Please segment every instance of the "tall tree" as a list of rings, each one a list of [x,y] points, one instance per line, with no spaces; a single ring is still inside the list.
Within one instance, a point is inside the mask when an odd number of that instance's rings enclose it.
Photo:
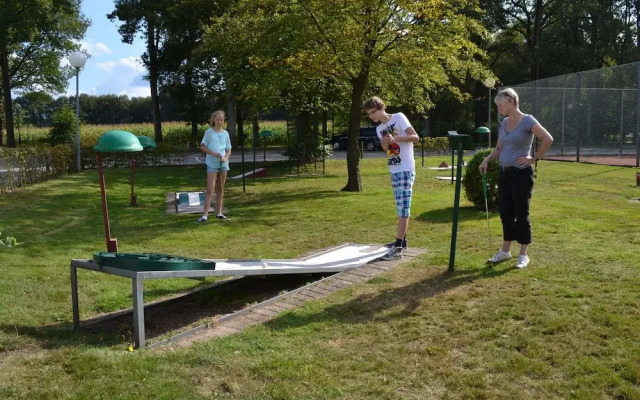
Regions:
[[[15,147],[13,112],[11,92],[29,90],[62,91],[72,72],[70,68],[64,69],[59,68],[60,59],[69,52],[77,48],[75,41],[81,39],[89,23],[81,13],[79,0],[3,0],[0,16],[0,68],[2,75],[1,83],[8,147]]]
[[[545,30],[553,24],[561,22],[556,17],[563,4],[563,0],[508,0],[502,2],[507,17],[509,22],[509,30],[516,32],[520,35],[524,42],[528,53],[526,58],[530,61],[530,79],[539,79],[540,75],[540,64],[541,38]]]
[[[279,40],[268,36],[264,32],[269,29],[270,18],[254,17],[248,20],[244,14],[249,11],[244,6],[252,7],[250,3],[242,4],[234,2],[235,7],[230,7],[228,12],[214,19],[205,37],[206,48],[216,55],[224,78],[223,82],[228,93],[229,110],[236,101],[254,122],[254,142],[258,142],[258,131],[257,116],[260,111],[278,107],[286,109],[290,115],[298,119],[295,125],[295,144],[290,143],[295,149],[295,158],[310,160],[320,141],[314,126],[320,122],[322,114],[345,104],[344,92],[333,77],[327,77],[317,73],[301,73],[283,61],[284,52],[281,46],[287,46],[286,42],[293,37],[288,33],[282,32],[285,36]],[[235,107],[229,115],[230,128],[236,112]]]
[[[212,20],[204,36],[202,51],[216,60],[218,70],[222,75],[220,82],[220,89],[225,91],[227,106],[228,129],[230,136],[234,138],[238,118],[237,109],[238,103],[249,110],[249,115],[256,115],[259,110],[264,110],[276,106],[279,96],[280,86],[283,82],[283,69],[270,69],[256,68],[255,55],[268,53],[264,47],[271,47],[271,43],[260,42],[263,19],[257,18],[250,20],[244,18],[245,4],[240,4],[235,0],[230,0],[222,10],[226,9],[226,12],[217,14]]]
[[[203,45],[203,39],[208,23],[213,15],[220,12],[221,3],[206,0],[183,0],[168,8],[164,20],[165,38],[159,51],[159,61],[164,72],[161,80],[163,89],[176,98],[181,99],[184,106],[186,120],[190,122],[192,131],[191,140],[192,144],[197,146],[199,142],[198,133],[198,124],[208,120],[208,116],[216,99],[223,91],[219,69],[215,54],[204,50]]]
[[[505,0],[500,2],[506,19],[506,24],[502,24],[495,29],[488,50],[492,62],[503,83],[517,83],[528,80],[537,79],[640,60],[640,54],[634,40],[637,20],[635,1],[627,0]]]
[[[15,102],[22,106],[27,124],[30,124],[37,127],[46,126],[47,119],[47,115],[52,115],[52,107],[54,100],[54,98],[46,92],[38,91],[36,92],[28,92],[15,99]]]
[[[123,23],[118,29],[124,43],[132,44],[137,33],[142,33],[146,41],[146,52],[142,55],[142,59],[149,72],[147,77],[150,83],[151,98],[153,106],[154,136],[157,142],[162,142],[162,135],[160,103],[158,83],[160,78],[160,72],[158,60],[158,51],[162,37],[163,14],[171,4],[178,0],[114,0],[114,11],[106,16],[112,21],[117,19]]]
[[[475,58],[483,52],[470,40],[472,34],[483,35],[483,29],[478,20],[469,17],[468,10],[477,8],[477,2],[470,0],[431,0],[416,2],[389,0],[309,0],[295,1],[265,0],[261,1],[239,0],[234,9],[248,29],[258,33],[263,50],[255,56],[255,65],[268,69],[285,69],[302,77],[332,78],[349,92],[348,152],[347,156],[348,180],[343,191],[361,191],[358,142],[359,130],[363,115],[361,107],[365,94],[374,91],[396,104],[412,104],[414,110],[421,112],[432,106],[431,95],[445,87],[451,87],[452,91],[462,97],[461,83],[469,77],[480,79],[484,75],[489,74]],[[377,89],[371,89],[373,80]]]

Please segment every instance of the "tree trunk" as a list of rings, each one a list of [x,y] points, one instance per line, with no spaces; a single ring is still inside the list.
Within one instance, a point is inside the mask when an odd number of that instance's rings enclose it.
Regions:
[[[191,144],[194,148],[198,148],[198,114],[196,98],[196,89],[193,83],[193,70],[189,69],[191,70],[186,71],[185,77],[188,85],[188,90],[189,118],[191,126]]]
[[[361,72],[352,82],[353,88],[351,99],[351,105],[349,114],[348,129],[347,161],[348,179],[346,186],[341,191],[362,191],[361,180],[359,169],[360,152],[359,143],[359,130],[361,122],[361,109],[363,102],[363,96],[368,77],[368,71]]]
[[[236,139],[236,112],[235,114],[236,106],[236,95],[235,91],[232,86],[227,86],[227,92],[226,90],[227,98],[227,131],[229,135],[232,142]]]
[[[2,81],[3,103],[4,107],[7,137],[7,147],[16,147],[14,135],[14,128],[12,110],[11,89],[8,62],[8,55],[5,41],[0,44],[0,69],[2,72]]]
[[[253,115],[252,122],[253,142],[253,146],[255,150],[259,145],[260,138],[259,133],[260,129],[259,122],[259,116],[257,112]]]
[[[536,0],[536,4],[534,26],[533,51],[533,63],[532,74],[533,80],[538,80],[540,75],[539,74],[539,60],[540,56],[539,53],[540,39],[542,27],[542,18],[543,0]]]
[[[302,111],[296,119],[296,156],[302,165],[313,161],[314,140],[313,129],[313,117],[309,111]]]
[[[640,48],[640,0],[635,0],[634,3],[635,9],[635,13],[636,33],[636,46]]]
[[[239,102],[237,103],[236,104],[236,116],[235,114],[237,125],[237,134],[239,143],[243,146],[245,145],[245,141],[246,139],[244,134],[243,123],[243,118],[241,106]]]
[[[1,96],[0,97],[0,147],[4,146],[3,145],[3,133],[4,117],[2,116],[3,114],[3,102]]]
[[[327,122],[328,116],[328,112],[325,110],[323,110],[321,115],[322,125],[322,143],[324,147],[324,140],[329,138],[328,137],[328,126]]]
[[[474,91],[477,95],[478,100],[473,102],[474,122],[475,127],[483,126],[485,122],[488,118],[487,113],[485,113],[486,108],[486,104],[484,101],[484,96],[488,91],[484,85],[480,82],[476,81]]]
[[[162,142],[161,112],[160,111],[160,101],[158,91],[158,80],[159,76],[158,69],[158,61],[156,37],[155,30],[155,26],[150,22],[148,23],[147,38],[147,50],[149,54],[149,77],[151,96],[153,111],[154,135],[155,141],[158,143]]]

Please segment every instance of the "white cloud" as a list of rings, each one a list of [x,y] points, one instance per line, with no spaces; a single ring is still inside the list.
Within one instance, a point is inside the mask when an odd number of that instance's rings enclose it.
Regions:
[[[138,73],[145,73],[146,69],[142,63],[139,57],[130,56],[125,58],[120,58],[118,61],[119,64],[129,68],[137,72]]]
[[[105,44],[100,42],[96,43],[96,48],[100,53],[105,54],[111,54],[112,52],[110,48]]]
[[[97,57],[109,54],[113,53],[112,52],[108,45],[101,42],[95,42],[90,39],[87,41],[82,41],[79,43],[82,49],[93,57]]]
[[[134,87],[130,87],[120,92],[119,95],[126,95],[131,98],[134,97],[148,97],[151,95],[149,86],[144,87],[140,86],[136,86]]]
[[[116,61],[110,60],[100,63],[96,64],[96,68],[109,72],[113,72],[111,71],[118,66],[126,68],[124,69],[133,70],[137,74],[141,74],[146,73],[146,69],[141,62],[139,58],[131,56],[132,57],[121,58]]]
[[[111,71],[117,64],[117,63],[111,60],[108,60],[108,61],[101,63],[96,64],[96,68],[101,69],[108,72],[112,72]]]

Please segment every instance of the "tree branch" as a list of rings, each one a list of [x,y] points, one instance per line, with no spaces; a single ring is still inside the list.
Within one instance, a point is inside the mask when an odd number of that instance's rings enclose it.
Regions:
[[[330,46],[333,51],[334,54],[337,55],[337,49],[335,45],[327,36],[312,10],[309,9],[306,5],[302,4],[300,5],[307,11],[311,18],[314,24],[320,33],[324,41]]]

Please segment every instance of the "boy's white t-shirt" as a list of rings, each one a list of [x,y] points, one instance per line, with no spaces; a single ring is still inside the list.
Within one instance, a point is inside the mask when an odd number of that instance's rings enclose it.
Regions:
[[[413,142],[396,142],[391,145],[387,151],[387,158],[390,172],[393,173],[408,171],[415,171],[414,149]],[[412,126],[406,116],[402,113],[391,114],[389,121],[379,125],[376,129],[377,136],[382,141],[384,134],[391,134],[394,136],[407,136],[406,129]]]

